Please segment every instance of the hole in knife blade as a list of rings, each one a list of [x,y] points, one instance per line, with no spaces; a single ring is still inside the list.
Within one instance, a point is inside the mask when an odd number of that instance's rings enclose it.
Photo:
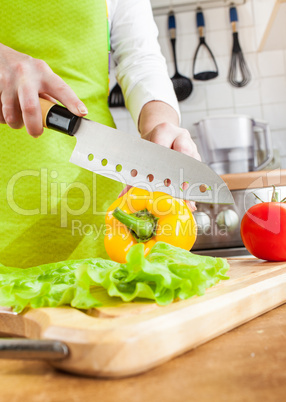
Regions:
[[[150,182],[152,182],[154,180],[154,176],[152,174],[148,174],[147,176],[147,180]]]
[[[106,166],[108,163],[107,159],[102,159],[101,164],[103,165],[101,166]]]
[[[182,191],[186,191],[189,187],[189,182],[183,182],[181,185],[180,190]]]
[[[132,169],[130,173],[132,177],[136,177],[138,173],[139,172],[135,169]]]
[[[201,190],[199,191],[203,193],[210,189],[206,184],[201,184],[199,188]]]
[[[94,155],[93,154],[89,154],[88,156],[88,160],[91,161],[94,159]]]
[[[167,178],[167,179],[164,180],[164,184],[167,188],[168,187],[171,185],[171,180]]]
[[[117,166],[116,164],[116,170],[117,172],[121,172],[122,168],[122,165],[118,164]]]

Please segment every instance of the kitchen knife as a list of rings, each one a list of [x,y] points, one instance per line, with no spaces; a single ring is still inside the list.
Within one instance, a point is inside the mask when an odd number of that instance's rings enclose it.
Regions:
[[[126,184],[152,191],[161,191],[177,198],[207,203],[230,204],[234,203],[232,195],[224,181],[212,170],[205,164],[189,156],[165,147],[92,121],[85,118],[81,118],[71,113],[68,109],[40,98],[44,126],[51,129],[76,137],[77,142],[69,161],[93,172]]]

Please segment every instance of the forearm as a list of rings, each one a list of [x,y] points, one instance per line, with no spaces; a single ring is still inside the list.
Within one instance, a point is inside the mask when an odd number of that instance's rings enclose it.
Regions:
[[[179,126],[179,117],[176,111],[169,105],[163,102],[159,101],[151,101],[144,105],[141,111],[138,124],[138,128],[141,135],[144,136],[152,130],[157,126],[162,123],[170,123],[176,125],[174,126]]]
[[[126,0],[114,1],[109,0],[111,24],[111,46],[116,67],[116,78],[121,88],[124,95],[126,108],[128,109],[137,128],[139,117],[143,107],[148,103],[156,100],[169,105],[179,113],[179,106],[174,91],[173,84],[169,77],[165,58],[162,55],[158,41],[158,29],[153,18],[150,1],[142,0]]]

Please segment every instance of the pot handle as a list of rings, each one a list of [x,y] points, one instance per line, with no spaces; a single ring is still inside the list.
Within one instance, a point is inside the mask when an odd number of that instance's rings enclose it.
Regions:
[[[0,338],[0,359],[13,359],[36,360],[58,360],[65,359],[69,354],[69,350],[67,345],[62,342],[58,341],[48,340],[30,339],[20,338]]]
[[[269,127],[269,124],[263,121],[257,120],[255,120],[254,122],[253,120],[254,126],[261,128],[263,131],[266,149],[266,157],[264,161],[259,165],[254,167],[254,171],[261,170],[269,164],[273,158],[273,152],[271,135]]]

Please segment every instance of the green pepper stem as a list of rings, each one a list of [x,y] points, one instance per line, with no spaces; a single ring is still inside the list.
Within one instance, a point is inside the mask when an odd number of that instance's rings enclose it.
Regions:
[[[152,238],[154,234],[156,229],[156,225],[158,218],[156,218],[146,210],[146,212],[144,215],[144,211],[139,211],[138,216],[135,214],[129,214],[123,211],[119,208],[116,208],[113,212],[113,216],[120,222],[124,224],[132,233],[138,242],[143,242],[147,241]]]

